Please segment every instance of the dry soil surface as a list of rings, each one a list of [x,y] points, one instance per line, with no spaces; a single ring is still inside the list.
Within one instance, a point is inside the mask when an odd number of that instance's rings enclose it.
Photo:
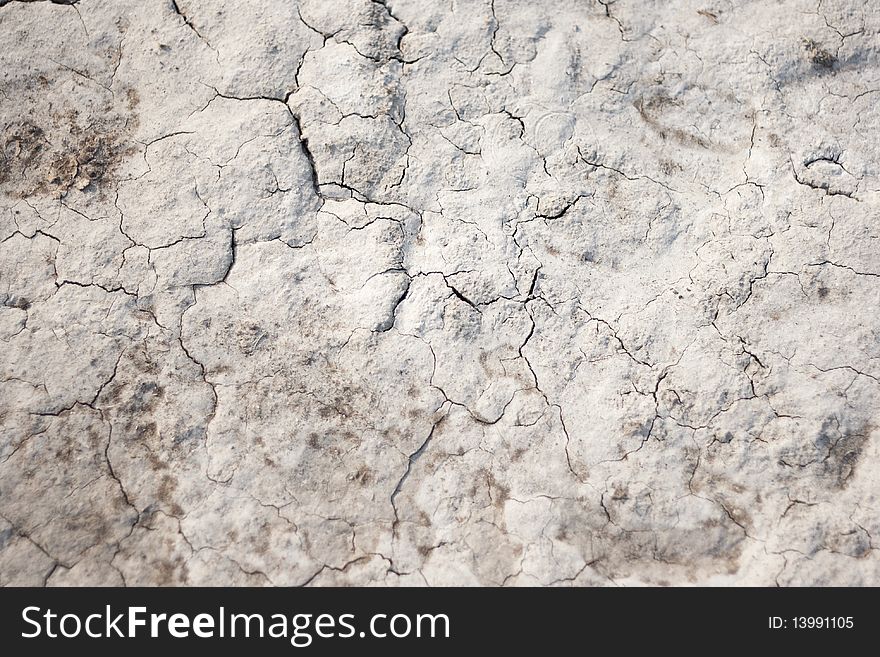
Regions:
[[[880,65],[880,8],[871,0],[747,1],[232,0],[0,1],[0,584],[364,585],[880,584]]]

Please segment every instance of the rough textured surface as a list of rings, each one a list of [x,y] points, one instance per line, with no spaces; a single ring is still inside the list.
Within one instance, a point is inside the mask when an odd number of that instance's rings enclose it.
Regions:
[[[0,584],[363,584],[498,585],[709,584],[880,584],[880,340],[880,95],[880,13],[869,0],[704,1],[346,0],[192,0],[0,2],[0,351]]]

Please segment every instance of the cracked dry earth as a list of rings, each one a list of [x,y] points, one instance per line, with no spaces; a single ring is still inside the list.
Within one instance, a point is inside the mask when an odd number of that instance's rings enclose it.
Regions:
[[[646,2],[483,0],[16,1],[0,0],[0,341],[0,583],[27,585],[348,585],[879,584],[880,237],[880,14],[875,3],[859,0]]]

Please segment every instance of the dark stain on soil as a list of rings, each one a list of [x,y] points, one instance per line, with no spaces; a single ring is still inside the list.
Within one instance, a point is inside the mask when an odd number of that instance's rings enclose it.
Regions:
[[[12,198],[25,198],[37,195],[61,198],[74,189],[87,193],[101,193],[110,188],[120,164],[138,150],[131,134],[138,122],[134,109],[138,103],[137,93],[132,89],[122,93],[123,102],[118,109],[109,101],[86,112],[70,106],[61,106],[48,112],[37,111],[25,100],[17,117],[0,124],[0,191]],[[27,97],[27,91],[46,86],[38,80],[19,90]],[[51,93],[52,89],[43,89],[42,93]]]

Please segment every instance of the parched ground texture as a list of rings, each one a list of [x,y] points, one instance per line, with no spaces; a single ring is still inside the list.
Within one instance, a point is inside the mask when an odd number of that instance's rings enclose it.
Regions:
[[[0,583],[33,585],[213,584],[338,585],[880,584],[880,60],[880,7],[868,0],[750,1],[290,0],[0,1],[0,379]]]

